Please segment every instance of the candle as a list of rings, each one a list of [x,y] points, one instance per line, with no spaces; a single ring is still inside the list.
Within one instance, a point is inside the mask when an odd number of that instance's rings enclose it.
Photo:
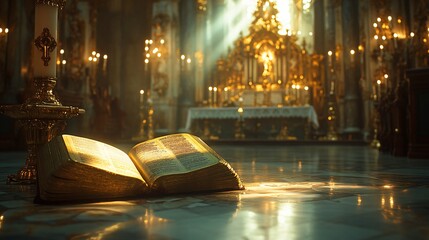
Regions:
[[[354,60],[355,56],[355,50],[351,49],[353,50],[350,50],[351,58],[351,63],[354,63],[355,59]]]
[[[185,55],[181,55],[181,70],[184,71],[185,71],[185,66],[184,62],[186,57]]]
[[[214,94],[214,101],[213,99],[214,103],[214,106],[217,106],[217,87],[215,87],[213,88]]]
[[[208,89],[209,91],[209,106],[213,105],[212,104],[212,95],[213,87],[211,86],[210,85]]]
[[[140,106],[143,106],[144,96],[144,90],[140,90]]]
[[[144,62],[145,63],[144,66],[144,70],[145,72],[149,70],[148,69],[149,59],[145,59]]]
[[[107,68],[107,63],[108,55],[105,54],[103,57],[103,74],[106,74]]]
[[[61,74],[64,75],[65,74],[65,70],[66,64],[67,63],[66,60],[62,60],[61,63]]]
[[[56,47],[57,29],[58,7],[41,4],[36,4],[35,11],[35,39],[42,36],[43,33],[48,33],[44,30],[47,29],[50,35],[55,41],[55,46],[53,46],[53,41],[49,46],[43,45],[39,45],[39,49],[35,43],[34,48],[33,60],[34,68],[34,77],[49,77],[56,78],[56,54],[51,54]],[[50,57],[50,60],[42,60],[41,57]],[[40,47],[43,48],[43,52],[40,51]]]
[[[7,28],[4,29],[5,39],[5,43],[7,43],[8,39],[8,35],[9,29]]]
[[[242,119],[244,110],[243,109],[242,107],[239,107],[237,110],[239,114],[240,120]]]
[[[333,55],[332,51],[328,51],[329,59],[328,57],[329,61],[329,66],[333,65],[332,64],[332,53]]]
[[[227,102],[228,102],[229,98],[228,93],[228,87],[224,87],[224,101]]]
[[[397,42],[398,34],[396,33],[393,34],[394,47],[396,50],[397,46]]]
[[[380,99],[381,91],[381,85],[380,87],[381,83],[381,80],[377,80],[377,93],[376,91],[377,100]]]

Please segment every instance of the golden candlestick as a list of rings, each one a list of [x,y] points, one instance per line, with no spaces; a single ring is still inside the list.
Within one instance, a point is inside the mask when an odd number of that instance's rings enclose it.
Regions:
[[[65,120],[78,115],[84,113],[84,110],[77,107],[67,106],[62,106],[52,93],[52,88],[55,86],[56,78],[37,78],[33,83],[35,89],[32,95],[24,104],[18,105],[10,105],[0,106],[0,113],[18,120],[18,125],[24,129],[27,146],[28,155],[24,167],[19,170],[17,174],[8,176],[8,183],[31,184],[36,183],[37,177],[37,162],[44,159],[38,159],[37,150],[38,146],[48,142],[57,135],[65,128],[66,124]]]
[[[132,140],[137,141],[142,141],[147,139],[147,136],[145,128],[147,127],[147,123],[148,123],[146,116],[148,115],[147,108],[147,107],[144,100],[144,90],[140,90],[139,112],[140,120],[139,132],[137,136],[133,137]]]
[[[50,52],[54,51],[56,47],[57,23],[57,11],[64,6],[66,0],[36,0],[36,14],[35,33],[40,35],[35,38],[34,44],[35,50],[34,59],[34,78],[30,88],[32,91],[30,95],[22,105],[10,105],[0,106],[0,113],[18,120],[18,125],[24,128],[28,154],[25,164],[16,174],[8,176],[8,183],[29,184],[34,184],[37,180],[37,162],[44,160],[37,157],[37,147],[48,142],[57,135],[65,128],[66,124],[65,120],[85,112],[77,107],[69,106],[62,106],[53,93],[53,89],[56,84],[56,61],[51,61]]]

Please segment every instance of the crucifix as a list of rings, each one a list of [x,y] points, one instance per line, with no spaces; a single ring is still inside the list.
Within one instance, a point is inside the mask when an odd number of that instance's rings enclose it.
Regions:
[[[42,57],[40,58],[44,61],[44,66],[48,66],[51,58],[49,55],[55,48],[57,44],[54,37],[52,37],[48,28],[44,28],[42,34],[35,39],[35,46],[36,46],[38,50],[42,52]]]

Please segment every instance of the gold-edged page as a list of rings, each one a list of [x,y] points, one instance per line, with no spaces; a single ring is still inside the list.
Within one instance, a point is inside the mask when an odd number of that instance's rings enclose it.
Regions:
[[[141,143],[132,148],[129,154],[131,158],[139,169],[147,182],[152,183],[158,178],[162,176],[188,173],[214,165],[218,163],[219,159],[209,151],[191,135],[182,133],[183,134],[174,134],[161,137]]]
[[[107,144],[94,140],[82,137],[67,135],[62,135],[63,138],[71,159],[76,162],[87,165],[117,174],[140,179],[140,180],[144,181],[136,167],[127,154],[119,149]]]

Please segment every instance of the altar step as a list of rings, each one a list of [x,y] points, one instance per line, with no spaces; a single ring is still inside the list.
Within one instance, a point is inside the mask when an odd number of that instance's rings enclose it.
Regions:
[[[363,146],[370,145],[370,142],[361,140],[334,140],[336,141],[330,140],[274,140],[266,139],[268,140],[262,139],[264,140],[258,139],[218,139],[214,140],[208,139],[203,140],[209,145],[344,145]]]

